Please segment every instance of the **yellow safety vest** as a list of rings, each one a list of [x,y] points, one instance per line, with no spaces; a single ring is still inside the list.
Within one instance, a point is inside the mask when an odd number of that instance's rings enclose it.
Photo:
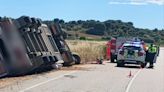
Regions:
[[[156,53],[157,52],[157,48],[153,46],[152,48],[151,46],[148,48],[148,52],[151,53]]]

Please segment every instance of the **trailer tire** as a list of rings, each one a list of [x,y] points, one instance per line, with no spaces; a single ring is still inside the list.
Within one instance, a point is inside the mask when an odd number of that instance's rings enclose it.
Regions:
[[[28,16],[27,16],[23,17],[23,18],[27,25],[28,24],[32,23],[32,21],[30,17]]]
[[[32,22],[32,24],[37,24],[38,22],[36,18],[31,18]]]
[[[42,20],[41,19],[37,19],[38,25],[39,26],[43,25],[42,24]]]

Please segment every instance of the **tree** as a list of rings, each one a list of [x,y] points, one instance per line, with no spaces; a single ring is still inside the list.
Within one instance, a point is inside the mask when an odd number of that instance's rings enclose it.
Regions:
[[[80,37],[79,40],[86,40],[86,37]]]
[[[58,23],[59,21],[58,17],[57,19],[56,17],[54,20],[55,23]]]
[[[97,23],[94,25],[94,29],[105,31],[106,30],[106,26],[102,23]]]
[[[69,23],[73,25],[76,25],[78,23],[75,21],[70,21]]]
[[[158,32],[158,29],[156,28],[152,31],[154,32]]]
[[[59,21],[60,24],[64,24],[66,22],[62,19],[60,20]]]
[[[79,20],[77,22],[78,24],[82,24],[86,21]]]
[[[85,20],[87,21],[80,20],[76,21],[64,22],[64,20],[56,18],[54,21],[44,21],[44,23],[48,24],[52,24],[54,22],[59,22],[62,26],[62,28],[68,31],[76,31],[76,33],[79,33],[83,31],[83,32],[87,34],[98,35],[104,37],[112,36],[116,37],[123,36],[130,36],[137,37],[135,36],[142,38],[148,42],[156,41],[163,42],[164,42],[164,29],[159,30],[159,29],[156,28],[152,30],[148,29],[136,28],[134,27],[132,22],[124,22],[120,20],[108,20],[103,22],[95,20]],[[80,38],[80,35],[79,36]]]
[[[133,26],[133,23],[131,22],[126,23],[131,26]]]

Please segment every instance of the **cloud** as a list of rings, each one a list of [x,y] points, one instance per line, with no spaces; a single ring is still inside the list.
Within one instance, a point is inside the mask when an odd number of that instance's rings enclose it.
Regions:
[[[110,1],[109,4],[122,5],[144,5],[153,4],[160,5],[164,5],[164,0],[123,0],[125,1],[121,0],[117,0],[113,1]]]
[[[164,0],[145,0],[149,3],[161,5],[164,5]]]
[[[109,2],[109,4],[115,5],[113,4],[118,5],[147,5],[147,3],[143,3],[135,2]]]

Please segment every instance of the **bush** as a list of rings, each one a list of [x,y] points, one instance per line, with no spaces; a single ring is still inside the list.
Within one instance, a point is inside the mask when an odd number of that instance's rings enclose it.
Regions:
[[[86,37],[80,37],[79,40],[86,40]]]
[[[104,30],[94,29],[90,29],[86,31],[87,34],[96,35],[103,36],[104,34]]]

